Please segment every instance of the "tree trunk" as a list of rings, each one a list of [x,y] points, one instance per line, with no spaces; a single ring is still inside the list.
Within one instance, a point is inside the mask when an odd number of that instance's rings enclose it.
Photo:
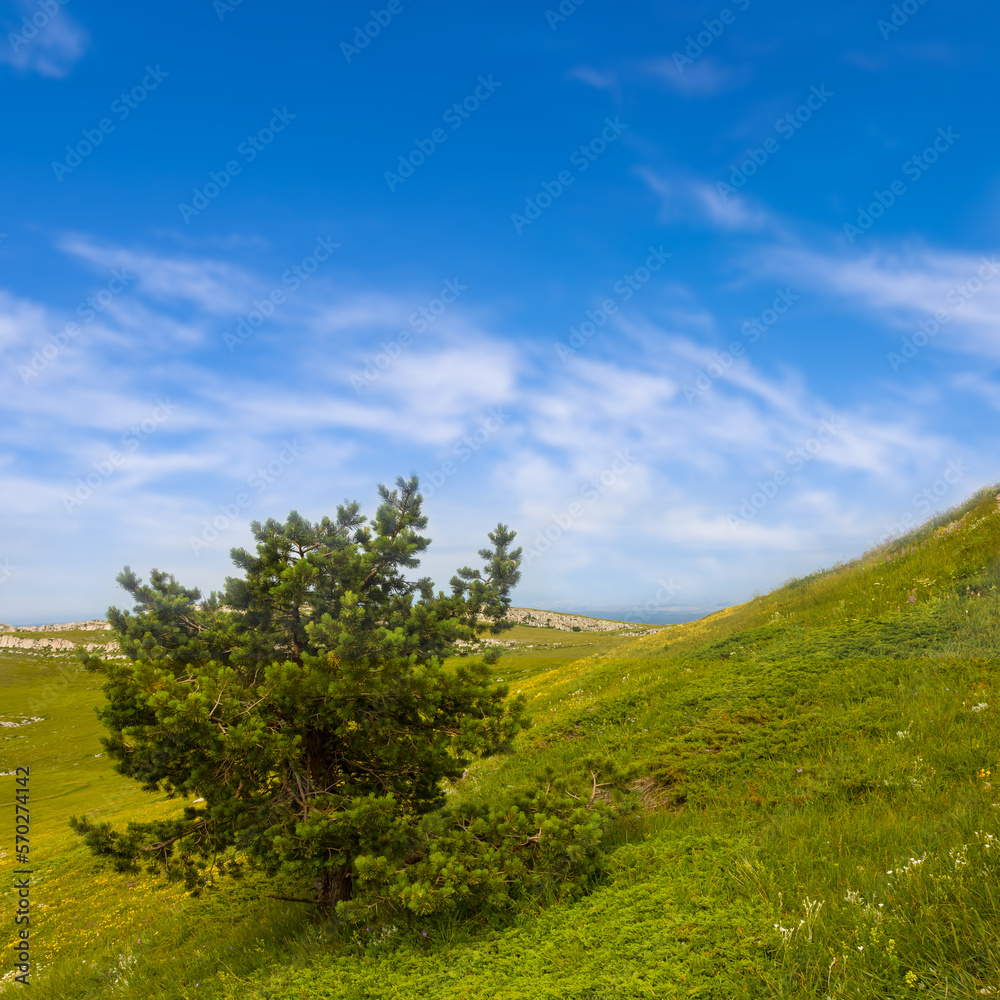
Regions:
[[[326,869],[319,878],[315,880],[314,886],[321,915],[325,918],[331,914],[337,902],[349,899],[351,894],[351,875],[349,867],[339,869]]]

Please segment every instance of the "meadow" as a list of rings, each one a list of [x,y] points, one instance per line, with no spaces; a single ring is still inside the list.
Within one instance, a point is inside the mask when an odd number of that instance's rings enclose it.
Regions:
[[[512,754],[479,762],[447,791],[450,799],[497,805],[552,779],[605,786],[619,807],[587,891],[553,891],[468,921],[405,911],[374,913],[369,927],[316,921],[310,907],[269,898],[295,889],[254,878],[218,884],[195,899],[161,877],[116,875],[88,853],[66,824],[70,814],[126,821],[170,815],[180,804],[117,776],[103,755],[94,707],[102,701],[98,678],[79,669],[72,655],[0,650],[0,718],[43,720],[2,730],[0,771],[31,767],[33,994],[44,998],[338,998],[523,998],[956,997],[1000,996],[1000,788],[1000,740],[991,722],[997,710],[1000,657],[1000,515],[995,487],[899,540],[698,621],[639,637],[518,626],[510,635],[520,642],[495,664],[496,676],[527,697],[534,724],[517,738]],[[3,904],[12,915],[16,896],[8,889]]]

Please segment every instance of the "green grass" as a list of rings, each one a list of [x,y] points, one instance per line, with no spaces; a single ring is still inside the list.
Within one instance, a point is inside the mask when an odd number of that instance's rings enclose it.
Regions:
[[[114,633],[109,630],[87,630],[75,629],[60,631],[56,630],[35,632],[21,631],[16,629],[10,632],[0,633],[30,640],[47,639],[62,639],[81,644],[104,644],[110,642],[114,637]]]
[[[367,931],[314,923],[306,907],[265,898],[273,889],[258,882],[224,885],[194,900],[159,882],[107,873],[77,845],[64,817],[89,811],[123,820],[170,813],[178,804],[133,788],[98,757],[97,682],[64,658],[0,653],[0,717],[43,716],[45,721],[0,732],[1,770],[32,764],[33,848],[42,879],[34,888],[40,970],[32,989],[40,997],[366,998],[941,997],[1000,996],[1000,785],[1000,737],[993,722],[1000,703],[1000,520],[994,488],[898,542],[715,615],[642,638],[519,627],[511,635],[521,643],[498,661],[495,674],[528,697],[535,724],[518,738],[514,754],[477,763],[450,795],[495,804],[555,773],[584,776],[594,760],[617,772],[643,808],[618,820],[608,835],[605,870],[582,899],[554,894],[509,915],[460,924],[446,918],[385,914]]]

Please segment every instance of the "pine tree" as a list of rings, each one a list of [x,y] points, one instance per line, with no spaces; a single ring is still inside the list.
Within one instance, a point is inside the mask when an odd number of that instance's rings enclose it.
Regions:
[[[231,558],[244,575],[227,578],[225,590],[205,598],[155,569],[146,585],[126,566],[117,580],[136,602],[133,612],[108,609],[125,660],[83,656],[86,668],[103,674],[106,703],[97,713],[109,734],[101,741],[120,772],[150,790],[196,800],[173,819],[129,824],[125,832],[75,816],[69,822],[96,854],[109,857],[121,871],[162,867],[196,891],[217,873],[240,875],[246,864],[262,869],[284,885],[310,879],[322,912],[351,897],[357,858],[412,859],[418,821],[444,805],[443,780],[459,778],[472,759],[507,750],[517,732],[528,725],[522,697],[508,701],[508,689],[489,678],[495,651],[446,669],[441,662],[461,639],[474,645],[513,626],[505,619],[523,550],[509,548],[516,534],[500,523],[481,552],[485,572],[464,567],[450,580],[451,594],[435,593],[429,577],[409,582],[403,574],[428,547],[417,478],[399,478],[394,491],[380,485],[381,506],[370,526],[356,502],[339,506],[336,517],[313,524],[293,510],[285,522],[252,523],[257,553],[233,548]]]

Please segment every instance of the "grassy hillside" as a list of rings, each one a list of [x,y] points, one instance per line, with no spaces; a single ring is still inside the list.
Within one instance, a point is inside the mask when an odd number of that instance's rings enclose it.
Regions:
[[[479,763],[449,791],[453,797],[497,804],[553,775],[620,783],[634,802],[609,833],[602,872],[583,897],[555,894],[503,917],[462,925],[443,919],[379,913],[365,931],[314,925],[306,907],[265,898],[288,889],[247,882],[190,899],[173,886],[109,874],[82,850],[64,823],[70,812],[135,819],[168,814],[177,804],[135,789],[98,756],[97,681],[59,656],[0,652],[0,718],[42,717],[44,721],[1,731],[2,772],[27,762],[32,766],[33,856],[40,873],[32,897],[37,935],[36,997],[396,998],[925,997],[1000,996],[1000,789],[1000,738],[995,731],[1000,661],[1000,516],[994,488],[900,541],[705,619],[642,638],[520,627],[530,638],[501,657],[496,674],[528,697],[535,724],[518,738],[515,754]]]

